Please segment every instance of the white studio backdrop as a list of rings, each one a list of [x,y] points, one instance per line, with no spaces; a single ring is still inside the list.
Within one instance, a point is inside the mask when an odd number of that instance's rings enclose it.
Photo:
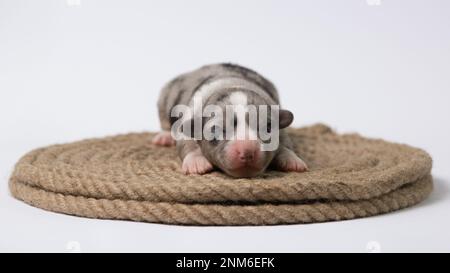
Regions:
[[[0,251],[245,251],[450,251],[449,219],[450,155],[450,1],[366,0],[336,1],[261,0],[243,1],[174,0],[154,1],[60,0],[24,1],[0,0],[0,217]],[[91,220],[55,214],[32,208],[11,198],[7,188],[7,181],[14,164],[25,152],[41,146],[134,131],[159,130],[155,100],[163,84],[179,73],[214,62],[234,62],[254,69],[271,79],[279,89],[282,105],[296,114],[294,125],[299,126],[320,122],[329,124],[340,132],[358,132],[364,135],[413,145],[427,150],[433,157],[436,188],[429,200],[413,208],[382,216],[344,222],[274,227],[209,228],[181,227],[129,222]]]

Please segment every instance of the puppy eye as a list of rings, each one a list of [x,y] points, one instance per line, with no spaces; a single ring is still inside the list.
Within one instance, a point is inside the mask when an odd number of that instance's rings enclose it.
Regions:
[[[222,131],[220,127],[215,125],[213,127],[212,125],[211,131],[213,135],[213,137],[211,141],[211,143],[215,145],[218,144],[219,141],[221,136]]]

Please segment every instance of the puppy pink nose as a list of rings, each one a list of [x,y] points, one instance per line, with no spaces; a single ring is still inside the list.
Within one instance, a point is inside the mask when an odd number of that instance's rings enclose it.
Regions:
[[[239,140],[235,142],[233,146],[234,156],[237,160],[243,163],[247,163],[251,162],[255,160],[259,151],[259,146],[257,141],[245,140]]]
[[[246,149],[241,151],[236,151],[238,152],[238,156],[239,160],[243,161],[244,162],[248,162],[253,160],[255,156],[255,152],[254,150],[250,150]]]

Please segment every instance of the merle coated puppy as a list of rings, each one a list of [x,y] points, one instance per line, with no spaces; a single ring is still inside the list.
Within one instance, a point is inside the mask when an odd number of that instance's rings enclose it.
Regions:
[[[166,146],[176,145],[178,153],[182,161],[182,170],[187,174],[203,174],[217,168],[234,177],[252,177],[263,173],[268,167],[287,172],[302,172],[307,170],[307,166],[293,150],[292,142],[284,129],[292,123],[294,117],[290,111],[282,109],[278,111],[277,119],[277,126],[273,126],[272,114],[265,117],[257,114],[258,124],[264,124],[267,132],[277,129],[278,145],[273,149],[261,149],[268,139],[262,140],[256,126],[250,126],[249,116],[227,115],[211,122],[212,117],[201,117],[201,125],[205,126],[208,121],[213,124],[211,133],[223,132],[225,136],[229,127],[224,124],[232,124],[231,128],[244,128],[245,132],[241,138],[236,137],[238,130],[233,130],[232,138],[214,137],[209,139],[194,137],[194,133],[184,133],[184,138],[176,137],[177,129],[173,126],[191,122],[198,113],[194,109],[191,114],[181,117],[174,117],[174,109],[178,104],[192,109],[195,99],[200,99],[202,108],[212,104],[224,110],[228,106],[279,106],[279,97],[276,89],[271,82],[256,72],[241,66],[230,64],[214,64],[205,66],[193,71],[180,75],[165,85],[161,92],[158,102],[158,108],[162,131],[153,138],[153,143],[157,145]]]

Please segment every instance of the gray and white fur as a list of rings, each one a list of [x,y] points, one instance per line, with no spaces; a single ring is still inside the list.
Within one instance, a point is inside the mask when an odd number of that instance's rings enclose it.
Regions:
[[[247,68],[237,65],[224,63],[204,66],[196,70],[180,75],[165,85],[162,90],[157,105],[162,131],[154,137],[153,143],[157,145],[168,146],[176,145],[177,151],[182,162],[182,170],[187,174],[203,174],[217,168],[234,177],[251,177],[259,175],[269,167],[282,171],[294,171],[301,172],[307,170],[307,166],[293,151],[293,145],[290,138],[283,129],[290,125],[293,120],[293,114],[289,111],[282,109],[279,113],[279,144],[277,149],[270,151],[260,151],[261,139],[240,141],[232,140],[225,140],[185,139],[175,141],[170,132],[172,127],[178,118],[172,116],[172,111],[176,105],[184,105],[192,107],[194,98],[201,98],[203,105],[217,105],[224,109],[228,105],[279,105],[279,97],[275,86],[268,80],[256,72]],[[247,121],[234,118],[234,124]],[[203,125],[208,122],[209,118],[202,118]],[[270,124],[270,118],[266,122]],[[249,127],[247,131],[253,131]]]

